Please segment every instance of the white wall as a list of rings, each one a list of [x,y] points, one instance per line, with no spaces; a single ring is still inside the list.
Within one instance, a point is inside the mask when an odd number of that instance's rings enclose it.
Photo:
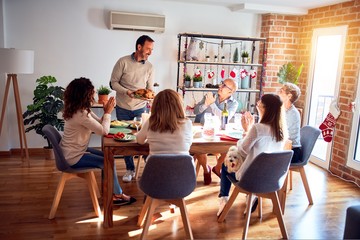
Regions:
[[[23,112],[32,101],[35,80],[44,75],[54,75],[58,80],[58,84],[64,87],[73,79],[82,76],[90,78],[96,87],[108,84],[113,66],[119,57],[129,54],[134,51],[136,39],[143,34],[147,34],[155,40],[154,50],[149,59],[155,67],[156,71],[155,81],[160,84],[159,90],[176,87],[177,56],[178,32],[194,32],[201,33],[259,37],[258,15],[232,12],[226,8],[192,4],[187,4],[157,0],[56,0],[4,0],[4,24],[5,47],[12,47],[20,49],[30,49],[35,51],[35,74],[18,76]],[[160,34],[113,30],[108,29],[109,10],[159,14],[166,15],[166,24],[165,33]],[[7,129],[3,129],[7,134],[1,134],[0,151],[19,147],[15,110],[13,102],[14,97],[11,92],[8,102],[8,110],[6,114]],[[45,145],[46,141],[34,132],[28,132],[27,139],[29,148],[37,148]],[[3,137],[7,135],[12,136],[4,141]],[[5,82],[5,76],[1,76],[1,81]],[[3,90],[1,90],[1,102],[3,97]]]

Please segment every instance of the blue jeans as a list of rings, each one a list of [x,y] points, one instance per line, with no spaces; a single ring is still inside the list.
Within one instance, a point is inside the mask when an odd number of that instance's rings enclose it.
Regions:
[[[96,149],[90,148],[89,147],[86,151],[91,153],[85,153],[80,159],[77,163],[70,167],[77,169],[76,168],[88,167],[92,167],[102,169],[104,168],[104,157],[103,152]],[[117,175],[115,161],[114,163],[114,179],[113,177],[114,185],[114,189],[113,193],[116,194],[122,194],[122,190],[119,184]]]
[[[232,175],[235,179],[235,173],[229,173],[227,172],[227,168],[223,163],[222,165],[221,173],[220,190],[219,197],[228,196],[229,196],[229,194],[231,186],[231,182],[227,177],[227,175]]]
[[[133,110],[129,110],[116,106],[116,116],[118,120],[126,120],[124,121],[132,120],[137,116],[141,116],[141,114],[145,112],[146,108],[147,107],[140,108],[142,109]],[[124,156],[124,158],[126,166],[126,170],[129,170],[134,171],[135,169],[134,161],[132,156]]]

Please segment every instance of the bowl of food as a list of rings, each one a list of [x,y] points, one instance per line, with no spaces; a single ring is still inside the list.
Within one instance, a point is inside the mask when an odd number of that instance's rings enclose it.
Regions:
[[[115,127],[121,128],[125,128],[129,126],[129,123],[124,121],[114,120],[110,122],[110,127],[117,128]]]

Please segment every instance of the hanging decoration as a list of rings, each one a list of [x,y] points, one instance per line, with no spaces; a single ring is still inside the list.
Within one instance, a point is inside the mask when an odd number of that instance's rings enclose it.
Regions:
[[[225,71],[224,67],[223,67],[220,73],[222,79],[226,78],[225,77]]]
[[[238,73],[238,71],[235,67],[231,70],[230,75],[230,77],[234,79],[235,79]]]
[[[207,75],[208,79],[212,79],[215,75],[214,71],[210,69],[211,70],[207,70]]]
[[[249,76],[250,74],[251,79],[253,79],[257,77],[257,72],[254,70],[250,70]]]
[[[240,69],[240,78],[242,79],[246,77],[247,75],[248,77],[248,73],[246,69]]]
[[[196,67],[194,71],[194,76],[196,77],[200,77],[202,73],[200,69],[197,67]]]
[[[331,142],[333,138],[334,134],[334,130],[336,122],[341,112],[337,104],[337,100],[335,99],[330,103],[329,112],[326,117],[322,124],[319,127],[319,128],[322,132],[322,134],[324,141],[329,142]]]

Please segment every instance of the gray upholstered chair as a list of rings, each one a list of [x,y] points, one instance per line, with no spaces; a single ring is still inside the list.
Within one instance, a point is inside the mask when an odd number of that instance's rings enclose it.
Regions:
[[[195,169],[193,159],[190,155],[183,155],[165,154],[163,155],[150,155],[147,159],[142,176],[138,183],[139,187],[146,195],[146,200],[139,216],[138,225],[142,226],[145,214],[146,217],[142,232],[141,239],[147,238],[148,230],[151,224],[151,220],[155,210],[163,201],[171,203],[179,207],[181,212],[184,228],[188,239],[193,239],[193,237],[184,199],[187,196],[192,193],[196,185],[196,180]]]
[[[343,239],[360,239],[360,205],[355,205],[347,208],[346,212],[346,216],[345,223]]]
[[[55,195],[53,201],[50,213],[48,218],[51,219],[55,218],[55,216],[61,197],[66,181],[76,177],[85,179],[87,181],[89,190],[96,216],[100,216],[101,212],[98,201],[98,197],[100,197],[100,193],[95,179],[94,170],[100,170],[96,168],[87,168],[75,169],[70,166],[65,159],[61,148],[59,144],[61,140],[61,136],[57,130],[51,125],[45,125],[42,130],[46,137],[52,144],[55,157],[56,166],[58,170],[62,172],[60,180],[57,187]]]
[[[282,215],[277,191],[281,189],[285,181],[289,168],[291,159],[293,154],[293,150],[286,150],[282,151],[269,153],[261,153],[256,157],[248,168],[244,172],[240,180],[238,181],[229,174],[228,177],[235,187],[228,201],[218,219],[218,222],[223,222],[235,200],[238,194],[241,192],[249,195],[247,204],[246,217],[242,238],[246,240],[250,220],[251,210],[251,197],[254,193],[260,198],[268,198],[272,200],[274,211],[277,217],[281,232],[284,239],[288,238],[286,227]]]
[[[320,130],[317,128],[307,125],[300,129],[300,138],[302,149],[302,154],[301,161],[298,163],[291,163],[290,168],[290,189],[292,189],[292,173],[293,171],[298,172],[300,173],[304,188],[306,192],[309,203],[309,205],[313,205],[313,201],[305,170],[304,166],[308,164],[312,151],[317,140],[320,134]]]

